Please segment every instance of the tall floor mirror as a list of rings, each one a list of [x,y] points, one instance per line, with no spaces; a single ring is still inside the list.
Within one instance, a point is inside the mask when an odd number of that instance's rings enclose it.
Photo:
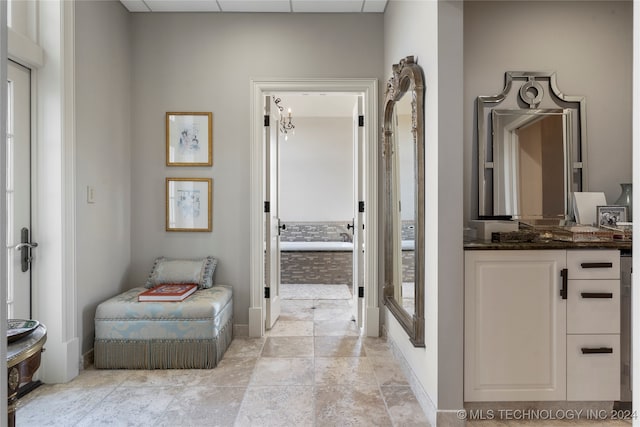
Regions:
[[[424,192],[425,188],[424,159],[424,74],[412,55],[393,65],[392,75],[387,84],[385,97],[382,144],[384,164],[384,263],[385,267],[384,296],[385,304],[407,333],[414,346],[424,348]]]

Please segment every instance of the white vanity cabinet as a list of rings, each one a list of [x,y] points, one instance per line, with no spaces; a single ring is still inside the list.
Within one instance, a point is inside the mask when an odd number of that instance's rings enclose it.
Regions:
[[[464,401],[486,401],[615,400],[619,398],[620,379],[619,322],[619,252],[615,250],[495,250],[465,251],[465,326]]]

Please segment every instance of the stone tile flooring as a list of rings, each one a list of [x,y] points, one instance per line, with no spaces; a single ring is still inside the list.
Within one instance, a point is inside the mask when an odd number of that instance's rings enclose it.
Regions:
[[[44,385],[22,399],[16,417],[18,426],[207,426],[318,426],[425,426],[429,425],[406,379],[383,339],[359,337],[351,316],[350,299],[283,300],[281,317],[275,327],[262,338],[236,337],[218,366],[211,370],[86,370],[68,384]],[[588,426],[629,427],[631,423],[623,421],[528,421],[494,420],[490,421],[467,421],[467,427],[573,427]]]
[[[218,366],[211,370],[86,370],[68,384],[43,385],[23,399],[17,413],[17,426],[301,426],[425,426],[429,425],[404,376],[383,339],[360,337],[351,316],[350,299],[293,299],[283,300],[281,316],[275,327],[262,338],[236,337]]]

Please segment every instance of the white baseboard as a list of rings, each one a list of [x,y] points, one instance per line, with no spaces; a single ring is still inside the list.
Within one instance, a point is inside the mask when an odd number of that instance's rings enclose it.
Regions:
[[[460,411],[465,409],[455,410],[438,410],[435,406],[405,358],[394,341],[388,336],[386,326],[383,330],[383,335],[386,336],[392,352],[394,356],[398,361],[403,372],[407,378],[410,386],[417,400],[424,412],[431,426],[438,427],[465,427],[465,418],[460,416]]]
[[[403,372],[407,378],[410,386],[417,400],[424,412],[429,423],[433,426],[437,426],[437,409],[431,400],[421,384],[397,345],[390,335],[388,334],[385,326],[382,334],[387,337],[387,341],[394,356],[398,362]]]
[[[46,355],[43,355],[40,367],[41,374],[40,378],[44,383],[55,384],[67,383],[79,374],[79,356],[80,352],[79,345],[79,341],[77,337],[65,342],[58,342],[54,339],[48,339],[45,345]]]
[[[258,307],[259,308],[249,308],[249,315],[248,336],[253,337],[262,337],[264,334],[264,320],[262,308]]]
[[[379,307],[367,307],[365,321],[366,321],[365,328],[365,332],[366,336],[371,337],[380,337],[380,311]]]

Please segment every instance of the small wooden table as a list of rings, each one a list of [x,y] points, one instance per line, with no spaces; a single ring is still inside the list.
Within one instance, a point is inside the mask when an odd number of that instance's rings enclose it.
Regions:
[[[15,416],[18,400],[17,396],[19,387],[24,384],[30,382],[34,374],[40,366],[41,356],[46,339],[46,327],[40,323],[37,328],[31,333],[23,338],[8,344],[7,349],[8,397],[8,427],[15,427]]]

